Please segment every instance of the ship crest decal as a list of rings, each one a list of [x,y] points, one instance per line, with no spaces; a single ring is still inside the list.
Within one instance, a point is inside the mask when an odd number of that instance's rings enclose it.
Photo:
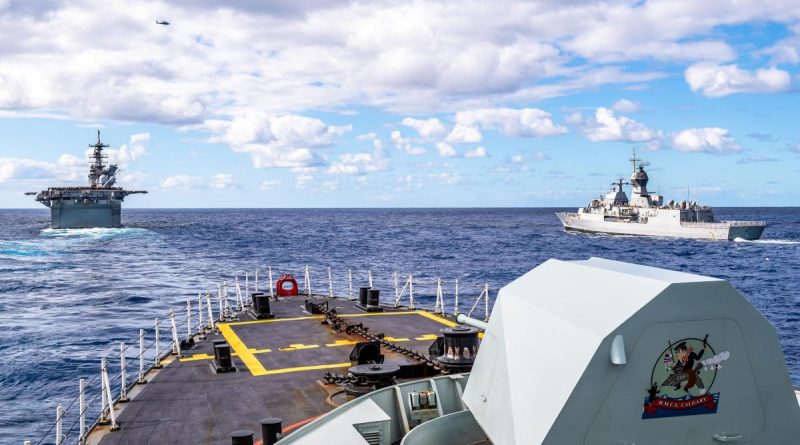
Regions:
[[[691,337],[681,339],[675,342],[668,341],[668,347],[663,350],[654,365],[650,378],[650,387],[646,390],[647,394],[644,400],[642,419],[684,416],[717,413],[720,395],[711,391],[718,374],[721,370],[724,362],[730,358],[730,350],[717,353],[709,343],[707,334],[703,339]]]

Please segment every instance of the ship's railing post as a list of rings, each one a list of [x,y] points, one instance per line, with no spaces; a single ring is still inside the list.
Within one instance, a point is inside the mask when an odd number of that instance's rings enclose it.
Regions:
[[[162,367],[160,360],[161,360],[160,343],[160,318],[155,318],[154,328],[155,336],[155,349],[154,368],[159,369]]]
[[[255,275],[254,292],[258,292],[258,269],[255,270]]]
[[[271,299],[275,299],[273,275],[272,274],[272,270],[271,266],[268,266],[268,275],[269,283],[270,297]]]
[[[192,313],[191,300],[187,298],[186,302],[187,320],[187,340],[191,340],[193,335],[192,328]]]
[[[330,267],[327,268],[328,274],[328,282],[329,286],[328,293],[330,298],[334,297],[333,285],[332,276],[332,272]]]
[[[63,431],[62,420],[64,413],[63,407],[59,404],[56,409],[56,432],[55,445],[62,445],[64,437],[63,436]]]
[[[403,288],[396,292],[394,307],[396,308],[399,307],[399,303],[405,291],[408,287],[409,286],[409,282],[407,279],[403,287]]]
[[[204,330],[205,328],[203,324],[203,303],[202,294],[200,291],[198,294],[198,327],[197,331],[199,339],[205,339]]]
[[[222,294],[224,313],[224,317],[227,321],[232,318],[229,301],[228,285],[227,281],[223,281],[222,290]]]
[[[349,300],[353,300],[353,289],[352,272],[352,268],[348,268],[348,298]]]
[[[212,307],[210,291],[208,289],[206,292],[206,297],[208,316],[208,327],[211,332],[215,329],[215,325],[213,315],[213,311]]]
[[[137,384],[142,384],[147,383],[144,377],[144,355],[145,349],[144,345],[145,337],[145,330],[140,328],[139,335],[139,370],[138,375]]]
[[[100,418],[98,421],[98,425],[107,425],[110,423],[109,418],[109,408],[110,400],[109,393],[106,392],[106,381],[105,377],[106,365],[106,359],[104,356],[101,360],[101,377],[100,381],[101,385],[101,407]]]
[[[484,300],[484,310],[485,314],[484,317],[484,321],[488,321],[489,319],[489,285],[487,282],[484,286],[485,299]]]
[[[436,300],[434,309],[434,313],[441,314],[444,312],[444,306],[443,295],[442,282],[441,278],[437,278]]]
[[[459,315],[459,279],[457,278],[455,279],[454,300],[454,307],[453,316],[456,317]]]
[[[414,305],[413,284],[413,275],[409,275],[409,294],[410,302],[409,309],[413,310],[414,309]]]
[[[245,296],[248,297],[249,297],[250,293],[249,286],[249,273],[247,272],[245,272]]]
[[[236,300],[236,311],[237,311],[241,312],[243,309],[242,305],[241,288],[239,283],[238,276],[237,277],[236,275],[234,284],[235,288]]]
[[[113,431],[119,429],[117,424],[113,406],[113,399],[111,394],[110,383],[106,363],[106,359],[102,357],[101,366],[101,375],[102,385],[104,393],[104,399],[107,400],[106,407],[109,418],[110,416],[111,430]]]
[[[177,327],[176,323],[174,310],[170,307],[170,313],[169,315],[171,323],[172,337],[172,355],[181,355],[179,340],[178,339]]]
[[[395,270],[395,272],[393,272],[393,277],[395,293],[395,307],[396,307],[400,297],[400,292],[398,274]]]
[[[311,297],[312,295],[311,283],[310,270],[308,265],[305,266],[304,285],[307,296]]]
[[[121,377],[120,384],[120,393],[119,402],[123,403],[129,401],[127,390],[126,370],[127,366],[126,356],[125,354],[127,347],[124,342],[120,342],[120,366],[121,370],[120,377]]]
[[[87,410],[85,393],[86,389],[86,379],[80,379],[79,382],[79,442],[81,444],[86,433],[86,410]]]
[[[372,288],[374,287],[373,282],[373,276],[371,270],[372,269],[368,269],[368,283],[370,288]]]
[[[218,284],[218,308],[219,306],[218,321],[220,322],[224,321],[224,306],[222,298],[222,286]]]

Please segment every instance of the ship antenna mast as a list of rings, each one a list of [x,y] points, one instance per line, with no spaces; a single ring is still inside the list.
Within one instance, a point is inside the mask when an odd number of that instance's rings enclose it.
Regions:
[[[90,156],[90,169],[89,178],[90,186],[94,188],[98,186],[98,181],[104,169],[105,165],[104,159],[108,156],[102,154],[102,149],[110,146],[102,143],[100,137],[100,131],[98,128],[97,133],[97,142],[88,146],[95,149]]]

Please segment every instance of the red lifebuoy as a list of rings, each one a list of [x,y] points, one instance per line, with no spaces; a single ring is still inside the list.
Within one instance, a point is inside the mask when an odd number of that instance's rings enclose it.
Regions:
[[[297,282],[294,277],[290,274],[285,274],[284,276],[277,280],[276,284],[278,296],[295,296],[299,294],[299,290]]]

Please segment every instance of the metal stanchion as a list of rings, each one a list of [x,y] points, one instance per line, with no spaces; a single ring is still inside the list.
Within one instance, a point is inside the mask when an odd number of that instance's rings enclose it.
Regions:
[[[175,315],[174,310],[170,307],[170,315],[169,313],[171,323],[172,333],[172,355],[180,355],[181,353],[180,348],[180,344],[178,338],[177,327],[175,319]]]
[[[114,431],[119,429],[116,419],[113,406],[113,399],[111,394],[110,385],[106,363],[105,357],[101,362],[101,379],[105,397],[108,402],[107,405],[107,411],[110,418],[111,430]]]
[[[137,384],[142,384],[147,383],[144,377],[144,352],[145,330],[140,328],[139,337],[139,370]]]
[[[120,376],[121,378],[119,403],[125,403],[129,401],[127,392],[126,369],[127,365],[125,353],[126,349],[126,346],[124,342],[120,342],[120,364],[121,372]]]
[[[61,445],[64,439],[63,434],[62,420],[64,413],[62,405],[58,405],[56,409],[56,432],[55,445]]]
[[[82,441],[86,433],[86,410],[87,410],[85,394],[86,386],[86,379],[80,379],[79,382],[79,444]]]
[[[353,299],[353,290],[352,273],[352,269],[348,267],[348,284],[349,288],[348,295],[348,299],[351,300]]]
[[[159,318],[155,318],[154,328],[155,334],[155,349],[154,368],[159,370],[162,366],[160,360],[161,360],[160,343],[160,322]]]
[[[203,321],[203,312],[202,297],[202,293],[198,293],[198,330],[197,328],[198,335],[198,339],[205,339]]]

